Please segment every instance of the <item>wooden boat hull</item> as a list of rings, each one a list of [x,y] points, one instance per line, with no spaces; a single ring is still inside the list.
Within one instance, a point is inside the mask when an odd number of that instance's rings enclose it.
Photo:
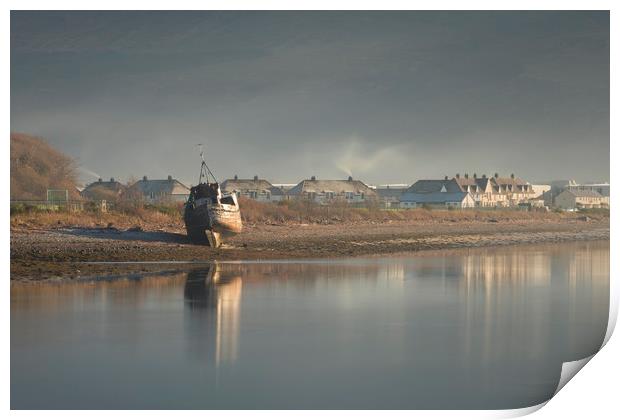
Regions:
[[[236,234],[242,232],[242,224],[240,212],[238,207],[234,208],[231,205],[219,204],[208,206],[208,213],[211,230],[226,236]]]
[[[208,243],[215,248],[221,246],[221,238],[234,235],[242,231],[242,224],[240,211],[238,206],[216,203],[218,204],[204,204],[196,207],[192,206],[186,206],[184,217],[186,229],[190,241],[197,243]]]

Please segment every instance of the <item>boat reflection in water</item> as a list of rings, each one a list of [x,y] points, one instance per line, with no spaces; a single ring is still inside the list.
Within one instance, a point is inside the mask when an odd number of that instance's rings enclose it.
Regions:
[[[218,366],[223,363],[236,361],[238,348],[242,283],[241,277],[235,273],[224,273],[218,263],[214,263],[213,265],[192,270],[188,273],[184,289],[184,297],[188,316],[186,325],[188,334],[193,337],[189,344],[196,347],[195,352],[201,358],[208,357]]]

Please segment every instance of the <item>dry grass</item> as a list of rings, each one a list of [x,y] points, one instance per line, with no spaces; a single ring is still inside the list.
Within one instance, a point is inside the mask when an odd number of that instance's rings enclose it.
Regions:
[[[240,204],[243,222],[253,224],[284,224],[295,223],[328,224],[364,222],[371,222],[378,223],[392,221],[431,222],[471,222],[475,221],[502,222],[522,220],[555,221],[580,217],[578,213],[566,213],[514,210],[507,209],[489,210],[472,209],[468,210],[419,209],[387,210],[376,208],[356,208],[341,204],[323,206],[313,203],[298,201],[275,203],[261,203],[241,197]],[[596,215],[588,215],[595,219],[609,217],[604,212]]]
[[[388,210],[347,207],[347,205],[321,206],[306,202],[270,203],[262,203],[242,198],[240,202],[242,218],[246,226],[260,225],[333,224],[369,223],[374,224],[397,222],[410,222],[414,224],[435,223],[468,223],[472,222],[507,223],[521,221],[555,222],[585,217],[595,220],[609,219],[609,211],[594,211],[570,213],[506,210],[446,210],[434,209]],[[167,206],[157,206],[126,202],[120,202],[114,211],[103,213],[95,211],[85,211],[76,213],[45,211],[22,211],[11,216],[11,228],[97,227],[113,226],[122,229],[139,226],[145,230],[155,230],[162,229],[179,231],[184,229],[183,220],[183,205],[179,203]]]
[[[46,211],[25,212],[11,216],[11,228],[25,228],[29,229],[36,228],[81,227],[115,227],[121,229],[140,227],[145,230],[155,230],[159,229],[176,230],[183,228],[182,215],[177,208],[136,207],[132,209],[128,208],[123,211],[110,211],[105,213],[94,211],[71,212],[63,211],[58,212]]]

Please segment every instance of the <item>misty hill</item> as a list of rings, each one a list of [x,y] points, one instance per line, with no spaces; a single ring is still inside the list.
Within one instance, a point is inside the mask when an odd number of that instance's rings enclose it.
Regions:
[[[10,133],[10,199],[35,200],[46,200],[46,189],[68,189],[70,197],[76,198],[79,194],[75,188],[76,182],[76,165],[74,159],[51,147],[44,139],[20,133]]]

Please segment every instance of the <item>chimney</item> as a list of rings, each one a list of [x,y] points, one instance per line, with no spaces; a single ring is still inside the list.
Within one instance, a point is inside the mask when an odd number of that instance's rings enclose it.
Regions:
[[[313,174],[313,176],[311,176],[311,180],[314,181],[316,180],[316,178]]]
[[[514,179],[515,178],[514,174],[511,174],[511,178]]]
[[[110,179],[110,182],[114,183],[115,181],[115,180],[112,176]]]
[[[234,180],[238,180],[238,175],[235,174],[234,176]]]
[[[98,182],[102,182],[102,178],[98,178]]]
[[[143,176],[143,181],[147,181],[147,179],[148,179],[146,175]]]
[[[477,178],[477,174],[475,172],[473,175],[474,180],[475,179]]]
[[[168,175],[167,179],[169,179],[167,180],[171,182],[173,178],[172,177],[171,175]]]
[[[495,173],[494,176],[495,178],[499,178],[499,174],[497,173]]]
[[[253,177],[254,181],[258,181],[258,176],[256,175]]]
[[[465,178],[468,179],[469,177],[468,173],[465,173]]]
[[[348,179],[348,181],[353,181],[353,180],[352,176],[349,176]]]

